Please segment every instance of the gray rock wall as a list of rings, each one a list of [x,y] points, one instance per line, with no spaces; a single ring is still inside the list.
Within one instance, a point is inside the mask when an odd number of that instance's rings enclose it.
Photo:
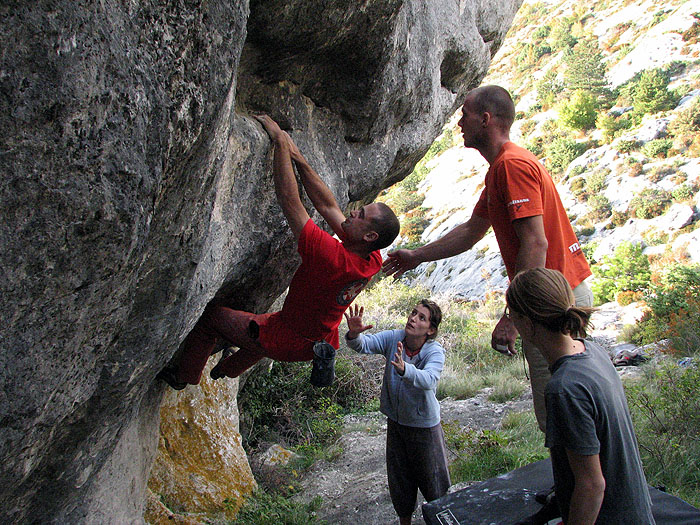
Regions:
[[[41,0],[36,2],[4,1],[0,7],[0,192],[1,228],[0,303],[4,324],[0,339],[0,514],[11,523],[122,523],[141,520],[144,485],[156,445],[158,405],[163,386],[152,380],[159,369],[170,359],[210,299],[220,300],[236,308],[264,311],[285,287],[298,261],[284,219],[273,197],[268,140],[250,115],[260,110],[280,119],[344,206],[374,197],[383,187],[406,176],[469,89],[480,82],[521,1],[502,2],[495,8],[483,0],[256,1],[208,0],[74,2]]]

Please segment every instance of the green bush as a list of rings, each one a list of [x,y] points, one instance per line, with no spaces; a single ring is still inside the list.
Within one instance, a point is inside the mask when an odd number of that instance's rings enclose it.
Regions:
[[[662,139],[658,139],[652,140],[643,145],[641,150],[646,156],[654,158],[655,157],[663,157],[665,158],[673,146],[673,139],[667,138]]]
[[[645,299],[655,316],[663,320],[668,321],[671,315],[690,308],[689,298],[694,297],[700,297],[700,265],[691,266],[680,264],[672,264],[657,275],[648,290]]]
[[[425,214],[427,210],[424,208],[418,208],[406,214],[406,217],[403,218],[401,222],[401,236],[405,238],[408,243],[418,243],[426,227],[430,225],[431,221]]]
[[[419,193],[412,191],[408,191],[404,189],[400,189],[393,193],[390,198],[391,206],[396,214],[404,214],[421,206],[426,197]]]
[[[595,99],[589,92],[582,90],[576,90],[567,101],[563,102],[559,109],[559,119],[563,125],[576,130],[584,130],[593,128],[596,123],[598,105]]]
[[[656,369],[647,369],[643,379],[625,382],[627,398],[634,424],[646,476],[649,484],[666,486],[668,491],[694,505],[700,504],[700,398],[700,367],[681,368],[667,361]]]
[[[641,175],[644,171],[643,164],[635,159],[630,159],[634,161],[628,164],[628,170],[629,168],[628,175],[634,177]]]
[[[570,139],[564,138],[557,138],[546,149],[547,157],[551,172],[555,174],[563,173],[572,161],[584,153],[588,148],[587,144]]]
[[[696,186],[689,184],[682,184],[672,190],[671,194],[672,198],[676,201],[683,201],[690,200],[694,196],[698,189]]]
[[[624,291],[641,291],[647,289],[651,275],[648,257],[643,254],[643,249],[641,245],[624,242],[617,246],[613,255],[604,257],[602,261],[592,267],[595,277],[592,287],[597,304],[602,304],[613,300],[617,293]]]
[[[532,39],[536,41],[540,41],[548,37],[551,31],[550,26],[546,25],[541,25],[534,30],[532,34]]]
[[[570,190],[573,194],[577,196],[585,192],[586,192],[587,186],[586,181],[584,177],[577,177],[570,180]]]
[[[359,356],[339,354],[336,359],[336,379],[330,387],[316,388],[309,383],[310,364],[306,362],[295,363],[274,361],[268,373],[253,373],[246,381],[239,395],[239,403],[241,407],[241,425],[247,429],[241,433],[245,438],[244,445],[249,448],[255,447],[261,439],[268,440],[271,436],[282,441],[288,446],[306,448],[300,453],[309,454],[316,453],[335,442],[342,427],[342,415],[351,411],[361,410],[378,394],[381,379],[370,369],[364,366]]]
[[[669,133],[675,136],[700,132],[700,97],[697,97],[687,108],[678,112],[675,119],[670,122],[668,127]]]
[[[659,182],[668,176],[675,173],[675,169],[667,165],[657,166],[659,165],[653,167],[650,171],[648,175],[648,180],[655,183]]]
[[[679,112],[674,120],[669,123],[668,129],[669,133],[674,139],[674,146],[678,148],[689,148],[697,139],[700,134],[700,97],[695,99],[689,107]],[[690,156],[694,156],[692,152]]]
[[[634,140],[618,140],[614,145],[617,150],[621,153],[628,153],[638,149],[640,145],[638,141]]]
[[[625,326],[621,335],[621,340],[630,342],[640,346],[657,343],[665,332],[667,325],[657,318],[649,312],[644,314],[640,320],[636,324]]]
[[[558,17],[555,24],[550,33],[549,40],[554,50],[573,48],[579,40],[572,35],[571,28],[576,18],[572,16],[570,17]]]
[[[650,219],[661,215],[666,211],[671,201],[669,193],[662,189],[650,188],[644,188],[641,192],[631,199],[627,210],[630,215],[636,217],[643,219]]]
[[[586,188],[588,193],[592,195],[602,192],[607,186],[607,178],[610,173],[609,168],[605,170],[599,170],[594,172],[587,178],[586,183]]]
[[[617,117],[608,113],[599,113],[596,119],[595,126],[603,132],[603,136],[606,143],[610,143],[622,130],[630,129],[632,127],[633,123],[630,117],[626,114]]]
[[[611,204],[608,198],[603,193],[595,193],[589,196],[588,203],[591,216],[595,221],[602,221],[607,219],[611,216],[612,208]]]
[[[615,227],[623,226],[629,219],[627,212],[612,211],[611,216],[611,224]]]
[[[543,157],[545,154],[545,149],[546,141],[544,137],[538,136],[527,142],[526,149],[530,151],[534,155],[539,158]]]

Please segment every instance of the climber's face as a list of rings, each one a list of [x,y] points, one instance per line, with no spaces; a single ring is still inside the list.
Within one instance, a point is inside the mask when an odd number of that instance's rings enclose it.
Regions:
[[[380,214],[376,203],[372,203],[362,207],[358,210],[353,210],[342,224],[342,228],[346,235],[346,240],[351,241],[355,241],[366,240],[370,242],[375,239],[367,238],[376,236],[374,229],[374,219],[379,218]]]

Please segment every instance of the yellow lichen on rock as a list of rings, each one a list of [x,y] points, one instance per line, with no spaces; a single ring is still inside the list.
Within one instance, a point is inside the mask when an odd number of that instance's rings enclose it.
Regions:
[[[157,499],[175,514],[226,519],[233,518],[243,503],[245,497],[255,489],[256,484],[241,442],[238,423],[238,412],[236,399],[239,381],[225,378],[215,381],[209,380],[208,367],[204,372],[200,386],[190,386],[179,392],[169,389],[164,396],[161,408],[160,440],[158,454],[153,466],[148,486]],[[213,358],[209,366],[217,362]]]

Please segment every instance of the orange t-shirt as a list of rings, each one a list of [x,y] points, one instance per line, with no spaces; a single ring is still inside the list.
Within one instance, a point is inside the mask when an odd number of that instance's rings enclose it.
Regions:
[[[591,275],[591,271],[572,228],[553,181],[550,175],[531,152],[511,142],[506,142],[486,174],[485,187],[474,209],[474,215],[490,220],[510,279],[514,277],[520,243],[511,222],[517,219],[542,215],[545,233],[548,243],[545,267],[561,271],[573,289],[587,277]]]

